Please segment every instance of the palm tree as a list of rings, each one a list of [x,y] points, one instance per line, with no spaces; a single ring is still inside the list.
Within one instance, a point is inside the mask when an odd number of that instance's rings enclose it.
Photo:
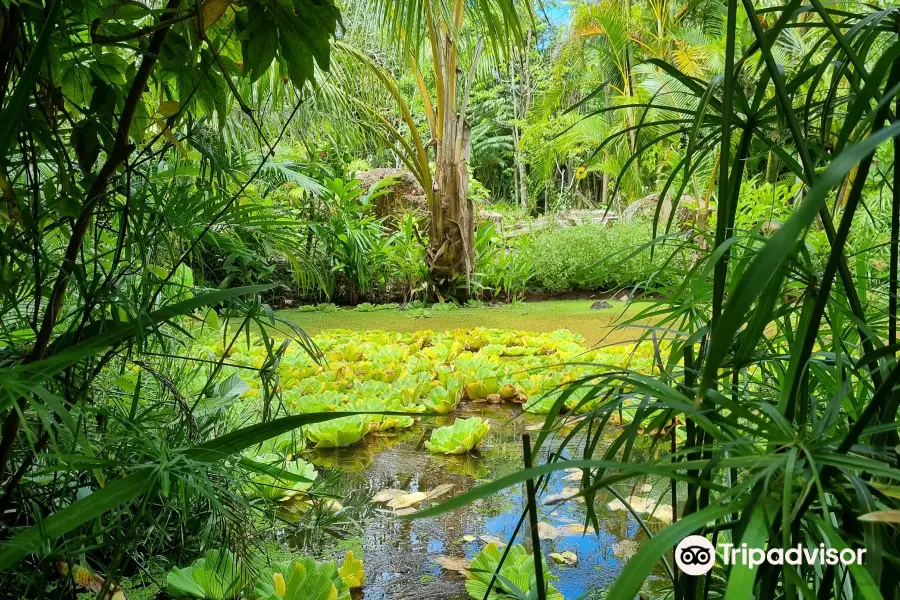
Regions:
[[[413,172],[425,189],[431,219],[427,259],[432,283],[443,292],[457,292],[461,278],[465,279],[463,296],[467,295],[474,262],[474,209],[468,195],[469,182],[468,163],[471,152],[471,131],[467,115],[467,105],[479,60],[486,46],[495,56],[506,50],[510,41],[521,37],[520,20],[513,0],[492,0],[488,2],[470,2],[459,0],[447,5],[426,0],[372,0],[371,6],[390,42],[402,50],[409,68],[414,75],[431,138],[423,144],[405,102],[388,75],[383,72],[376,74],[382,83],[392,88],[412,138],[412,143],[399,141],[399,131],[387,129],[404,155],[405,164],[416,163]],[[434,95],[426,84],[423,67],[432,71]],[[434,150],[433,175],[427,151],[431,146]],[[378,68],[374,61],[366,60],[371,67]],[[463,70],[463,63],[467,58],[468,70]]]

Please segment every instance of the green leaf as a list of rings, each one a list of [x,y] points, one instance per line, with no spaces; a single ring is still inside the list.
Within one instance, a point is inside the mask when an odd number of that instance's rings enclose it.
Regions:
[[[19,129],[42,64],[46,57],[49,45],[63,2],[59,0],[54,0],[48,11],[47,18],[42,28],[40,35],[31,52],[22,74],[13,87],[13,93],[8,103],[0,112],[0,167],[6,163],[6,154]]]
[[[287,64],[289,75],[295,87],[301,88],[308,81],[312,81],[314,74],[312,57],[306,50],[300,37],[294,27],[288,22],[279,28],[279,45],[282,57]]]
[[[289,496],[309,489],[317,478],[317,473],[313,465],[301,459],[286,461],[279,455],[274,453],[268,453],[254,457],[256,459],[242,458],[239,463],[246,468],[259,474],[244,486],[248,497],[272,500]]]
[[[635,598],[655,565],[684,538],[719,518],[739,509],[740,504],[713,505],[690,515],[667,527],[642,544],[638,553],[629,560],[606,595],[610,598]]]
[[[42,522],[15,535],[0,548],[0,570],[5,570],[15,565],[27,555],[39,551],[43,540],[54,541],[70,531],[117,507],[130,502],[150,489],[156,479],[143,470],[112,483],[46,518]]]
[[[710,388],[739,328],[743,324],[745,315],[773,277],[783,277],[782,267],[793,251],[801,235],[814,220],[825,203],[832,188],[841,182],[860,161],[873,152],[881,144],[900,133],[900,121],[874,133],[863,141],[847,148],[832,160],[829,166],[811,188],[804,199],[791,216],[758,253],[730,295],[720,320],[712,334],[698,396],[702,396],[705,390]]]
[[[230,600],[240,598],[250,582],[246,570],[229,551],[210,550],[206,555],[198,559],[189,567],[170,571],[166,577],[168,595],[173,598],[193,598],[213,600]]]
[[[725,595],[725,600],[751,600],[754,596],[753,587],[758,571],[758,567],[751,567],[743,562],[732,566]],[[768,524],[763,505],[756,505],[753,509],[750,521],[745,530],[740,542],[751,548],[764,548],[768,535]]]
[[[90,337],[82,342],[37,362],[0,369],[0,387],[6,393],[0,408],[4,408],[18,397],[28,394],[45,378],[53,375],[85,358],[99,353],[113,345],[150,330],[158,324],[179,316],[190,314],[202,307],[213,305],[238,296],[254,294],[271,289],[275,285],[261,285],[219,290],[194,297],[159,309],[142,318],[108,327],[101,333]]]
[[[267,11],[261,10],[240,12],[236,24],[240,37],[244,73],[249,76],[251,83],[256,81],[268,70],[276,56],[279,46],[279,37],[275,34],[277,27]]]
[[[430,452],[448,454],[463,454],[470,451],[486,436],[490,429],[489,423],[477,417],[467,419],[456,419],[452,425],[435,429],[432,433],[429,441],[425,441],[425,446]]]
[[[528,553],[520,543],[511,547],[501,567],[500,565],[501,553],[497,544],[491,542],[473,559],[466,573],[466,589],[473,600],[482,600],[488,592],[488,588],[495,572],[497,573],[489,598],[500,600],[524,597],[535,598],[538,590],[535,586],[535,563],[534,556]],[[563,600],[563,595],[552,586],[548,586],[546,600]],[[541,565],[544,575],[544,580],[548,581],[555,578],[543,560]]]
[[[186,451],[186,455],[193,460],[200,462],[212,462],[231,455],[284,433],[303,426],[358,415],[365,415],[370,413],[346,412],[328,412],[324,413],[312,413],[285,417],[271,421],[248,426],[197,446]],[[386,413],[403,415],[404,413]]]

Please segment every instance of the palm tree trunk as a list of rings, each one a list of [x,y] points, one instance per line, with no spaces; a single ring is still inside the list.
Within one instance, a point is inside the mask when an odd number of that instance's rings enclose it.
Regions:
[[[482,43],[478,44],[460,106],[457,111],[456,84],[457,47],[450,36],[445,34],[441,37],[439,45],[439,64],[434,65],[444,82],[440,105],[440,134],[437,140],[434,183],[435,187],[430,206],[431,220],[428,255],[429,276],[439,292],[454,293],[464,299],[468,296],[474,264],[474,207],[468,196],[469,179],[468,162],[471,152],[471,130],[465,115],[466,105]],[[457,289],[460,277],[466,278],[464,291],[461,295]]]

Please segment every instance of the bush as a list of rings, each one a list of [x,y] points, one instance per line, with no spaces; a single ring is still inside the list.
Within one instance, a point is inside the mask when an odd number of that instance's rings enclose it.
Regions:
[[[638,248],[651,240],[652,229],[649,224],[640,222],[622,223],[612,225],[590,224],[567,228],[544,230],[520,241],[522,253],[531,266],[532,286],[550,291],[573,289],[606,289],[624,286],[647,287],[650,282],[672,280],[685,264],[684,256],[677,256],[669,263],[672,252],[669,246],[657,245],[652,262],[650,248],[633,255]]]

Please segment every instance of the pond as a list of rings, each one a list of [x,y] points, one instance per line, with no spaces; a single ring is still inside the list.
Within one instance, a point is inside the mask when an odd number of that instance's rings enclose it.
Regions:
[[[522,412],[517,406],[466,403],[452,416],[419,420],[413,428],[391,435],[368,436],[364,444],[338,450],[316,451],[308,457],[314,464],[342,472],[337,481],[337,491],[346,497],[363,491],[368,498],[387,489],[414,492],[450,491],[414,506],[428,507],[480,484],[523,468],[522,434],[540,429],[545,417]],[[385,504],[370,504],[359,530],[347,534],[361,537],[361,547],[367,578],[362,597],[368,600],[427,598],[435,600],[462,600],[468,597],[461,569],[489,542],[509,542],[525,507],[524,485],[517,485],[493,496],[433,518],[402,519]],[[584,535],[585,505],[574,500],[558,504],[546,504],[547,499],[578,487],[577,472],[557,471],[539,498],[539,519],[544,537],[541,550],[557,580],[552,584],[570,600],[590,591],[598,593],[609,586],[646,537],[637,520],[624,510],[610,510],[606,504],[615,498],[597,497],[599,532]],[[479,416],[489,422],[492,428],[475,453],[461,456],[442,456],[425,451],[424,443],[433,428],[451,423],[455,417]],[[578,562],[573,566],[560,565],[547,558],[550,553],[574,552]],[[526,521],[515,540],[531,551],[531,538]],[[654,570],[654,583],[664,587],[668,580],[664,568]],[[648,528],[662,527],[662,523],[647,517]],[[301,543],[285,533],[281,538],[289,544]],[[568,451],[580,451],[577,439]]]

